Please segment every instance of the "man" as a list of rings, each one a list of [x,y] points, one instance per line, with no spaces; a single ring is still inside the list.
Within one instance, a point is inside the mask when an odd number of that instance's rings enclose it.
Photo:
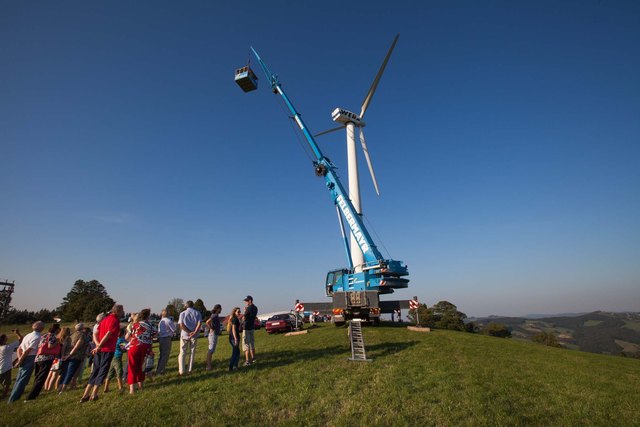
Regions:
[[[181,340],[180,351],[178,359],[179,365],[179,375],[182,376],[185,374],[185,356],[189,351],[189,360],[188,367],[186,371],[187,374],[191,373],[195,357],[197,339],[200,329],[202,321],[200,312],[199,312],[193,308],[194,302],[190,300],[186,302],[186,307],[184,311],[179,314],[179,324],[181,331]]]
[[[158,364],[156,372],[157,375],[164,375],[171,348],[171,340],[174,335],[176,330],[175,325],[172,319],[168,317],[167,310],[163,309],[161,313],[162,317],[158,326],[159,356]]]
[[[249,294],[244,300],[246,306],[243,319],[243,335],[242,333],[243,350],[245,353],[245,361],[244,366],[249,366],[255,361],[255,353],[254,334],[255,322],[258,312],[257,308],[253,303],[253,298]]]
[[[11,343],[7,344],[8,338],[5,334],[0,335],[0,386],[2,386],[2,399],[6,398],[9,392],[11,384],[11,372],[14,353],[19,346],[23,338],[18,329],[11,330],[19,339]]]
[[[116,345],[120,331],[120,320],[124,315],[123,305],[115,304],[112,309],[110,314],[103,318],[99,324],[94,339],[96,342],[96,346],[91,352],[94,356],[93,362],[94,366],[83,395],[81,398],[80,403],[90,400],[94,401],[98,399],[98,392],[107,375],[116,349]]]
[[[38,321],[32,324],[32,332],[26,335],[23,339],[17,351],[18,358],[13,366],[19,367],[17,378],[10,396],[7,403],[14,402],[20,398],[31,377],[34,367],[36,354],[41,338],[41,333],[46,325],[42,322]]]
[[[206,322],[207,326],[209,329],[208,339],[209,343],[207,358],[207,363],[206,370],[212,370],[212,356],[216,349],[217,345],[218,337],[221,332],[221,325],[219,315],[222,309],[220,304],[216,304],[213,309],[210,318]]]

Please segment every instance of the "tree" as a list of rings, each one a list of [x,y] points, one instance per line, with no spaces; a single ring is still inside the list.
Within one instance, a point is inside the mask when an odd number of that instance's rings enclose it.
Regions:
[[[33,318],[33,313],[26,310],[18,310],[11,308],[3,321],[4,323],[9,324],[22,324],[35,321],[34,316]]]
[[[167,313],[167,316],[173,319],[177,319],[177,312],[175,306],[172,304],[168,304],[165,309]]]
[[[455,305],[447,301],[441,301],[429,308],[424,304],[420,304],[418,308],[419,326],[424,326],[432,328],[443,329],[458,330],[463,331],[467,330],[464,321],[466,314],[458,311]],[[416,310],[410,310],[408,314],[408,318],[410,322],[416,322]]]
[[[17,310],[13,308],[9,310],[7,315],[3,323],[10,324],[18,324],[31,323],[37,321],[49,322],[53,321],[53,318],[56,312],[46,309],[41,309],[37,312],[25,310]]]
[[[561,347],[560,343],[558,342],[557,338],[553,333],[549,332],[542,331],[532,337],[532,341],[541,344],[548,346],[555,347]]]
[[[198,298],[194,303],[194,309],[200,312],[202,319],[205,319],[207,316],[207,310],[202,299]]]
[[[418,310],[414,309],[409,310],[408,315],[408,319],[410,323],[416,323],[416,320],[418,320],[417,324],[418,326],[434,328],[435,324],[435,319],[432,310],[427,308],[426,304],[419,304]],[[415,318],[417,313],[417,319]]]
[[[471,321],[472,322],[466,322],[465,325],[465,331],[471,333],[476,333],[479,331],[479,327],[478,326],[475,322]]]
[[[94,319],[98,313],[109,311],[114,306],[115,302],[108,294],[104,286],[98,280],[85,281],[81,280],[77,280],[74,284],[71,290],[63,300],[62,304],[57,310],[65,320],[69,321],[74,320],[82,320],[89,321]]]
[[[166,308],[168,316],[171,316],[174,320],[178,319],[179,314],[183,311],[185,307],[183,299],[179,298],[174,298],[169,301],[167,306]]]
[[[506,338],[511,338],[511,332],[506,325],[493,322],[488,323],[482,331],[484,334],[495,337]]]
[[[465,330],[464,319],[467,317],[466,314],[458,311],[455,305],[447,301],[441,301],[431,307],[435,321],[434,328],[464,331]]]

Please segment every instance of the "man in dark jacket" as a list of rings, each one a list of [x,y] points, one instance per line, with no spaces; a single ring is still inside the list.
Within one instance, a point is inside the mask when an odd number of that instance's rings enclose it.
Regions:
[[[249,366],[255,361],[255,351],[254,336],[255,322],[258,312],[258,308],[253,303],[253,299],[251,296],[247,296],[244,300],[246,305],[243,321],[243,332],[242,336],[243,348],[246,360],[243,366]]]

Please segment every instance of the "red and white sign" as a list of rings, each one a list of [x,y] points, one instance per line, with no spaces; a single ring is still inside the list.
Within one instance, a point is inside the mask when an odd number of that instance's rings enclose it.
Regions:
[[[409,308],[412,309],[417,309],[419,307],[419,303],[418,300],[414,299],[409,301]]]
[[[319,316],[320,314],[320,312],[318,311],[314,311],[313,314],[315,316]]]
[[[299,312],[303,312],[304,310],[304,305],[301,303],[297,303],[295,306],[295,311]]]

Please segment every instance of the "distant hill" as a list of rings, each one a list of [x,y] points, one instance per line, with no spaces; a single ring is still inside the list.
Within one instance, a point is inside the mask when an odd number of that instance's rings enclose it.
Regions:
[[[575,317],[587,314],[589,313],[564,313],[542,314],[528,314],[522,317],[529,319],[539,319],[553,317]]]
[[[490,322],[501,323],[509,327],[513,337],[517,339],[530,340],[536,334],[543,331],[555,334],[563,347],[595,353],[640,357],[640,313],[616,313],[597,311],[592,313],[536,318],[538,317],[503,317],[495,316],[472,319],[477,325],[484,326]]]

